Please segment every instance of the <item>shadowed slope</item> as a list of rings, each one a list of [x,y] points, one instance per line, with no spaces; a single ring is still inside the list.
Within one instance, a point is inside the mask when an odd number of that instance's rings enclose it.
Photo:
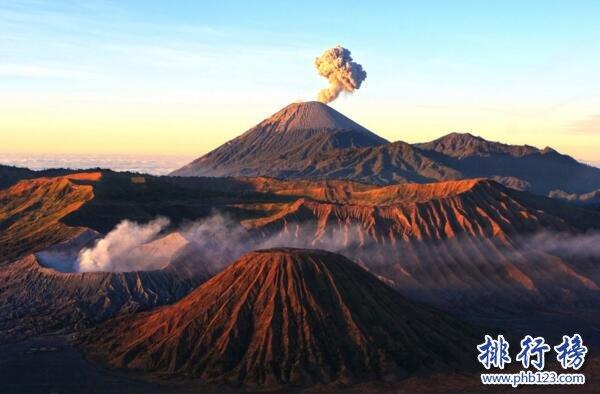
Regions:
[[[426,150],[430,150],[452,157],[459,158],[463,158],[476,155],[479,156],[488,156],[496,154],[504,154],[514,157],[521,157],[538,153],[552,151],[549,148],[543,152],[534,147],[526,145],[521,146],[517,145],[510,145],[497,142],[488,141],[480,137],[467,133],[451,133],[432,141],[425,143],[415,144],[415,146]]]
[[[315,179],[343,179],[374,184],[387,184],[403,182],[414,182],[421,183],[441,180],[462,179],[460,172],[431,159],[407,143],[399,141],[371,147],[338,149],[330,150],[318,156],[314,156],[301,163],[304,167],[294,172],[288,171],[281,171],[277,174],[268,174],[274,176],[292,179],[300,178]]]
[[[196,286],[214,274],[202,261],[189,261],[185,264],[175,262],[161,270],[130,272],[106,272],[66,273],[42,266],[33,254],[5,266],[0,272],[0,343],[15,341],[32,336],[60,330],[71,330],[85,327],[121,313],[138,311],[178,300]]]
[[[26,168],[0,164],[0,190],[11,186],[19,182],[20,180],[47,177],[59,176],[74,172],[73,170],[56,168],[58,169],[38,170],[33,170]]]
[[[274,249],[249,253],[176,304],[147,313],[117,319],[95,329],[83,339],[82,346],[90,356],[115,366],[160,373],[189,375],[209,381],[226,381],[250,384],[307,384],[392,378],[402,378],[413,372],[443,368],[463,368],[472,361],[473,345],[477,340],[475,331],[468,326],[438,312],[405,300],[393,290],[363,269],[342,256],[322,251],[290,249]]]
[[[590,192],[600,188],[600,169],[581,163],[569,156],[561,154],[549,147],[540,149],[526,145],[510,145],[486,140],[468,133],[452,133],[433,141],[414,145],[423,154],[440,164],[454,169],[461,173],[461,177],[492,177],[506,182],[508,186],[516,184],[538,194],[547,195],[554,190],[580,194]]]

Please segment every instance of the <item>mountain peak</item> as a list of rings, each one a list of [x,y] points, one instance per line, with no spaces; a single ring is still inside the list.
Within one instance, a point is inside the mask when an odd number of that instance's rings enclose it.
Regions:
[[[432,141],[426,143],[414,144],[421,149],[435,151],[456,158],[463,158],[473,156],[488,156],[492,154],[505,154],[515,157],[520,157],[543,152],[538,149],[528,145],[510,145],[498,142],[487,140],[479,136],[476,136],[470,133],[463,133],[453,132]]]
[[[369,130],[355,122],[326,104],[316,101],[308,101],[293,103],[288,105],[260,123],[256,128],[263,128],[268,127],[270,131],[282,132],[312,130],[338,130],[353,131],[368,134],[373,134]]]
[[[477,136],[469,132],[452,132],[448,134],[437,139],[440,140],[444,140],[451,141],[449,140],[460,141],[486,141],[485,139],[479,136]]]
[[[475,135],[469,132],[451,132],[428,143],[447,144],[465,145],[474,144],[483,144],[488,143],[495,144],[496,142],[489,141],[480,136]]]

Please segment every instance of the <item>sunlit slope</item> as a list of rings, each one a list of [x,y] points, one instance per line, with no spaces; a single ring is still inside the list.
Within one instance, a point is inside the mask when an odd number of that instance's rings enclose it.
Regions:
[[[459,369],[466,367],[473,352],[469,346],[477,342],[478,331],[440,312],[410,302],[366,271],[342,256],[322,251],[291,249],[274,249],[249,253],[176,304],[148,313],[117,319],[95,329],[82,340],[82,347],[93,358],[117,367],[167,374],[177,374],[200,378],[204,381],[241,383],[255,385],[309,384],[402,378],[416,372],[442,368]]]

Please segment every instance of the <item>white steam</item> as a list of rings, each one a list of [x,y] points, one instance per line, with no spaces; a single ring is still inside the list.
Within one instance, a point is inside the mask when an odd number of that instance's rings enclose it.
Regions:
[[[276,225],[260,229],[248,229],[242,226],[239,221],[216,211],[210,216],[179,227],[171,234],[180,237],[178,247],[185,243],[187,254],[167,253],[164,249],[170,247],[156,240],[170,222],[164,218],[159,218],[142,225],[124,220],[91,248],[83,249],[78,256],[75,271],[108,271],[119,272],[158,269],[172,262],[174,258],[181,258],[183,262],[200,261],[216,272],[249,251],[277,247],[290,247],[322,249],[343,254],[355,261],[363,263],[373,269],[382,269],[387,265],[399,263],[407,269],[420,269],[424,263],[433,263],[438,267],[462,258],[472,264],[504,265],[511,262],[548,260],[548,256],[559,256],[569,260],[597,260],[600,256],[600,232],[574,234],[543,231],[538,233],[512,237],[511,246],[498,253],[497,248],[507,248],[492,238],[461,236],[447,240],[392,242],[384,238],[374,239],[360,223],[350,223],[346,226],[331,225],[325,232],[319,232],[317,223],[312,221]]]
[[[119,272],[154,269],[161,268],[164,262],[136,248],[156,238],[159,233],[170,224],[167,218],[159,217],[145,224],[140,224],[126,220],[121,222],[103,238],[96,242],[95,247],[83,249],[79,254],[76,264],[75,271],[81,272],[100,271],[114,271]]]
[[[525,240],[522,246],[531,249],[536,249],[548,253],[563,256],[579,258],[586,258],[595,259],[600,258],[600,234],[597,230],[581,234],[574,234],[562,232],[549,232],[545,231],[536,234]]]
[[[188,255],[183,258],[201,262],[216,272],[251,250],[281,247],[317,248],[340,252],[357,241],[346,231],[335,231],[331,234],[326,234],[314,240],[314,231],[309,224],[296,227],[294,231],[284,231],[271,234],[248,230],[237,221],[226,215],[217,212],[207,217],[181,226],[173,231],[171,235],[176,234],[185,240]],[[140,224],[127,220],[123,220],[103,238],[97,241],[93,247],[81,249],[72,268],[76,272],[91,272],[95,271],[114,272],[145,271],[163,268],[179,256],[164,249],[169,247],[168,243],[160,243],[164,238],[161,233],[169,224],[169,219],[160,217],[145,224]],[[350,232],[360,232],[357,228]]]
[[[349,50],[338,45],[338,46],[328,49],[319,57],[315,59],[315,65],[320,75],[328,79],[329,83],[329,87],[320,91],[318,95],[318,100],[324,103],[328,103],[336,99],[342,91],[351,93],[360,88],[367,75],[360,64],[353,61]]]

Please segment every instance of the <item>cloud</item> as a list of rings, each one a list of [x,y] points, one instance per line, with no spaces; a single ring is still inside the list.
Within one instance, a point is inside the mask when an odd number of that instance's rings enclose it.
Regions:
[[[78,70],[61,68],[57,67],[26,64],[8,64],[0,64],[0,76],[20,77],[31,78],[46,78],[69,79],[83,79],[85,80],[93,78],[98,78],[99,76],[94,74],[88,73]]]
[[[589,134],[600,134],[600,114],[589,117],[589,118],[583,120],[578,121],[572,124],[571,131],[576,133]]]
[[[142,155],[110,154],[106,155],[74,154],[25,154],[5,152],[0,152],[0,164],[24,167],[35,170],[42,170],[54,168],[84,169],[97,168],[105,168],[123,172],[134,172],[155,175],[165,175],[190,162],[196,156],[166,155]]]

